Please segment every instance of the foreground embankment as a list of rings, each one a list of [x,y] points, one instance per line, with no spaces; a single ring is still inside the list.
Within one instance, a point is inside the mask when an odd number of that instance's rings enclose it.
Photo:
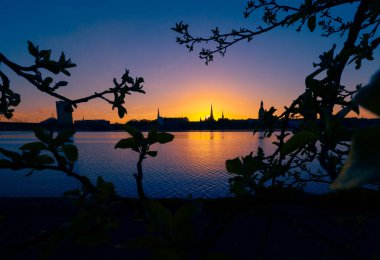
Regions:
[[[380,249],[378,245],[380,234],[380,196],[378,192],[360,191],[322,195],[313,195],[296,192],[282,191],[259,194],[256,198],[242,199],[219,199],[197,200],[202,207],[192,223],[195,236],[193,245],[188,245],[188,257],[196,259],[204,255],[222,256],[232,259],[279,258],[301,258],[314,259],[327,258],[340,259],[371,258],[380,256]],[[64,229],[77,213],[78,208],[72,199],[60,198],[0,198],[0,205],[0,233],[1,257],[13,259],[36,259],[48,252],[48,259],[144,259],[150,255],[151,251],[127,246],[127,242],[144,236],[148,232],[141,216],[141,202],[135,199],[123,199],[116,214],[120,225],[110,231],[110,239],[103,244],[96,246],[81,246],[66,238],[53,247],[49,248],[49,241],[55,231]],[[174,214],[183,205],[189,203],[189,200],[164,199],[155,201],[162,204]],[[200,247],[196,243],[203,240],[209,233],[215,236],[205,240],[208,244]]]

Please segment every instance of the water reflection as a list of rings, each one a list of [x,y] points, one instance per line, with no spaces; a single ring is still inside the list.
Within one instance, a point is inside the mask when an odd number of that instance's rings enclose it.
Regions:
[[[175,138],[173,142],[163,145],[155,145],[151,148],[158,150],[158,156],[154,158],[148,158],[144,163],[144,185],[147,195],[151,197],[184,197],[190,194],[194,197],[223,197],[229,195],[228,186],[228,180],[229,176],[225,170],[225,160],[248,154],[252,151],[256,152],[258,146],[262,147],[266,153],[274,149],[271,143],[274,139],[260,139],[257,133],[254,137],[251,132],[219,132],[195,131],[193,132],[174,132]],[[136,172],[137,153],[127,150],[115,150],[114,146],[117,141],[128,136],[125,132],[77,132],[74,140],[79,150],[79,159],[76,170],[94,180],[99,176],[103,176],[107,180],[114,182],[118,192],[123,195],[136,197],[135,182],[132,174]],[[0,196],[61,196],[64,191],[78,187],[78,183],[58,172],[41,171],[26,179],[25,172],[20,171],[0,170]],[[15,149],[25,142],[36,141],[32,133],[4,132],[0,134],[0,147]]]

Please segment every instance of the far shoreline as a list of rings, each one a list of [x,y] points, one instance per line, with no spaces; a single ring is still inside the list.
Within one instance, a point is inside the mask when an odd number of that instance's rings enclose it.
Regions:
[[[256,119],[243,120],[217,121],[211,124],[201,124],[198,122],[190,122],[186,124],[158,125],[156,120],[151,121],[145,120],[136,121],[132,120],[127,124],[144,132],[154,128],[158,128],[158,131],[177,132],[252,132],[260,126],[260,121]],[[32,131],[36,128],[42,128],[50,130],[59,131],[65,129],[73,129],[78,132],[118,132],[123,131],[123,124],[113,123],[115,124],[101,125],[92,124],[86,125],[65,125],[53,124],[33,123],[11,122],[0,122],[0,132],[11,131]],[[346,118],[342,120],[343,125],[350,129],[355,129],[380,124],[380,119],[356,118]],[[288,131],[299,129],[302,119],[298,119],[290,121],[287,127]],[[280,121],[278,124],[274,126],[274,131],[281,129]],[[256,132],[264,132],[266,129],[261,129]]]

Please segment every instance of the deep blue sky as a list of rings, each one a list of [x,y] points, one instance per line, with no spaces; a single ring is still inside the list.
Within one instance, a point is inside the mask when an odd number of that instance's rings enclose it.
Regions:
[[[255,18],[244,19],[242,14],[246,1],[241,0],[221,1],[72,1],[16,1],[2,0],[0,12],[1,25],[0,32],[1,36],[0,49],[7,57],[20,64],[27,65],[32,61],[26,50],[26,41],[30,40],[42,48],[52,49],[54,54],[58,56],[62,50],[78,65],[72,72],[69,84],[61,93],[73,98],[83,96],[112,86],[112,78],[121,76],[125,68],[130,69],[132,76],[144,76],[146,95],[133,95],[127,99],[128,116],[122,120],[117,120],[117,113],[101,100],[82,105],[73,115],[77,119],[84,117],[90,119],[106,118],[112,121],[124,122],[133,118],[142,118],[153,119],[159,106],[162,116],[186,116],[194,120],[208,115],[211,102],[218,118],[222,109],[228,118],[256,118],[260,100],[263,99],[266,107],[273,106],[280,108],[290,103],[304,88],[304,78],[313,71],[312,63],[317,61],[320,54],[330,48],[334,42],[342,43],[337,37],[322,38],[318,32],[311,33],[305,30],[301,34],[286,28],[274,31],[256,38],[250,43],[241,43],[231,48],[224,58],[218,57],[207,67],[198,57],[197,52],[188,53],[186,49],[175,42],[176,33],[170,30],[176,22],[183,21],[190,24],[190,30],[197,35],[207,35],[208,30],[217,26],[223,31],[244,26],[255,27]],[[14,120],[36,122],[55,114],[55,99],[40,93],[26,82],[11,73],[12,84],[22,96],[22,104],[17,108]],[[344,83],[351,88],[358,83],[366,83],[374,72],[380,67],[379,59],[373,62],[364,62],[362,71],[355,71],[351,66],[344,75]],[[343,10],[349,18],[352,8]]]

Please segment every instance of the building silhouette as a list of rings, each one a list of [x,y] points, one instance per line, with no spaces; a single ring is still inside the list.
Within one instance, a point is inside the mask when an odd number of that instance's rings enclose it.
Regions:
[[[179,128],[185,126],[189,123],[189,119],[186,117],[175,117],[177,118],[162,117],[160,114],[159,108],[158,107],[157,114],[157,124],[158,126],[174,128]]]
[[[164,123],[164,118],[160,116],[160,112],[158,107],[157,114],[157,124],[159,125],[163,125]]]
[[[265,109],[264,111],[263,101],[261,100],[260,108],[258,112],[258,118],[259,120],[263,120],[264,118],[264,113]]]
[[[61,125],[73,125],[73,120],[72,113],[70,110],[71,106],[70,103],[69,103],[65,101],[57,101],[56,104],[57,119],[57,123]]]
[[[215,119],[213,113],[213,108],[211,103],[210,116],[204,120],[210,122],[215,122]]]

